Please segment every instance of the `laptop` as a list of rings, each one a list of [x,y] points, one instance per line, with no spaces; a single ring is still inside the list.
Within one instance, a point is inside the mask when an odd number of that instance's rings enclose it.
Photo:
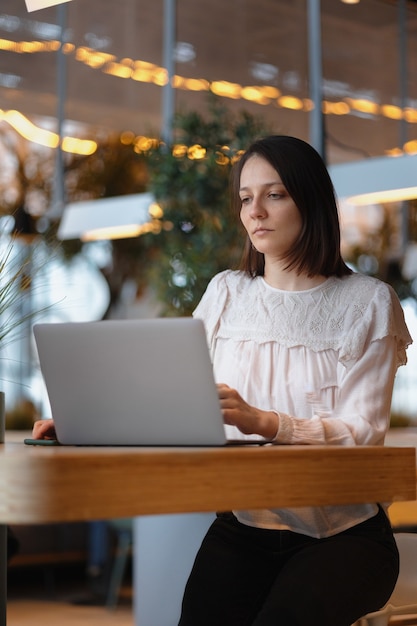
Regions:
[[[46,387],[59,443],[67,445],[204,446],[222,446],[229,443],[226,436],[203,321],[191,318],[158,318],[135,320],[110,320],[94,322],[47,323],[36,324],[33,329],[42,373]],[[257,444],[257,440],[240,440],[231,443]]]

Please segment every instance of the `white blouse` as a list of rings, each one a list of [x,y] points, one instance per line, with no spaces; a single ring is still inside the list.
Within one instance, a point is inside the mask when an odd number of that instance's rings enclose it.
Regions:
[[[193,315],[205,322],[216,380],[237,389],[245,401],[257,408],[279,412],[279,427],[275,439],[279,444],[382,445],[389,424],[391,399],[395,374],[398,366],[406,363],[406,348],[411,342],[400,303],[392,288],[379,280],[358,274],[352,274],[343,278],[331,277],[319,286],[303,291],[283,291],[270,287],[262,277],[251,278],[245,273],[228,270],[213,277]],[[286,529],[316,537],[329,536],[371,517],[378,510],[375,504],[243,511],[234,511],[241,523],[264,528]],[[226,426],[228,436],[246,438],[236,427]]]

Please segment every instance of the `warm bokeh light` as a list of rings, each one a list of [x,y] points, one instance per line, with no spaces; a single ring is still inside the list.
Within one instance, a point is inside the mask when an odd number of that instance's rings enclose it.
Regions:
[[[277,102],[280,107],[295,110],[301,110],[304,108],[302,100],[298,98],[291,96],[282,96],[278,98]]]
[[[164,213],[162,207],[158,204],[159,203],[153,202],[149,208],[149,213],[151,217],[156,219],[160,219],[163,217]]]
[[[80,239],[85,242],[131,238],[140,236],[149,233],[157,234],[161,231],[162,227],[161,223],[157,220],[152,220],[151,222],[147,222],[144,224],[135,224],[119,226],[114,226],[106,228],[99,228],[91,231],[87,231],[80,236]]]
[[[226,165],[229,163],[230,159],[225,155],[221,152],[217,151],[216,154],[216,163],[220,165]]]
[[[349,114],[350,110],[349,105],[345,102],[335,102],[323,101],[323,112],[326,114],[345,115]]]
[[[0,122],[6,122],[25,139],[31,142],[53,149],[58,147],[60,143],[60,139],[58,134],[39,127],[33,123],[21,113],[15,110],[4,111],[0,110]],[[63,151],[76,154],[85,155],[93,154],[97,148],[97,143],[92,140],[82,139],[71,137],[63,137],[61,145]]]
[[[417,123],[417,110],[407,107],[404,110],[404,119],[409,123]]]
[[[196,144],[188,148],[188,150],[187,155],[189,159],[194,160],[200,160],[204,158],[206,154],[206,149],[200,145]]]
[[[107,64],[112,62],[117,58],[113,55],[93,50],[87,47],[78,47],[75,52],[75,59],[95,69],[101,68]]]
[[[262,105],[266,105],[270,103],[271,99],[265,96],[262,90],[262,88],[253,86],[251,87],[245,87],[241,89],[241,97],[245,99]]]
[[[132,74],[132,68],[122,63],[114,62],[107,64],[105,70],[104,68],[105,73],[122,78],[130,78]]]
[[[381,114],[388,118],[396,120],[401,120],[403,117],[403,113],[402,109],[398,106],[392,105],[382,105],[381,108]]]
[[[376,115],[380,112],[380,108],[378,104],[370,100],[366,99],[358,99],[346,98],[346,101],[351,108],[357,111],[364,113]]]
[[[416,154],[417,152],[417,140],[411,140],[405,143],[403,148],[406,153],[409,154]]]
[[[173,146],[172,151],[173,156],[177,158],[181,158],[185,156],[187,154],[188,148],[186,145],[182,144],[177,144]]]
[[[417,187],[410,187],[408,188],[387,190],[348,197],[348,201],[357,206],[375,205],[380,204],[405,201],[417,198]]]
[[[227,81],[213,81],[211,84],[211,91],[216,95],[223,97],[227,97],[233,99],[238,99],[241,97],[241,93],[242,89],[241,85],[235,83],[231,83]]]
[[[194,91],[205,91],[209,90],[210,86],[209,82],[205,79],[183,78],[183,88],[187,90]]]
[[[62,150],[69,153],[77,154],[87,156],[93,154],[97,149],[97,143],[91,140],[87,140],[70,137],[64,137],[62,140]]]
[[[56,148],[59,144],[59,136],[55,133],[38,127],[22,114],[15,110],[9,110],[7,111],[1,111],[0,120],[6,122],[18,132],[23,138],[43,146],[51,148]]]
[[[271,85],[242,85],[223,80],[209,81],[203,78],[193,78],[176,75],[171,80],[173,88],[192,91],[211,91],[219,97],[234,99],[243,99],[259,105],[275,105],[279,107],[309,113],[314,107],[314,103],[308,98],[301,99],[290,94],[281,94],[279,89]],[[168,81],[167,69],[144,60],[127,58],[117,59],[115,55],[96,50],[87,46],[77,46],[67,41],[61,50],[67,55],[72,55],[76,61],[107,74],[120,78],[149,83],[164,87]],[[348,115],[357,112],[373,116],[381,116],[394,120],[404,120],[409,123],[417,123],[417,109],[410,107],[401,107],[390,104],[379,104],[367,98],[345,98],[337,102],[323,101],[323,113],[327,115]],[[0,38],[0,50],[24,54],[57,52],[62,44],[58,40],[44,41],[16,41]],[[51,147],[58,147],[59,140],[56,134],[37,128],[28,121],[15,122],[12,116],[8,121],[27,140]],[[71,138],[65,138],[66,149],[82,154],[90,154],[94,144],[90,142],[86,144]],[[141,140],[129,141],[137,153],[149,150],[145,145],[149,140],[143,137]],[[401,147],[393,147],[386,153],[395,154],[402,151]],[[347,4],[355,4],[360,0],[341,0]],[[5,119],[4,112],[1,119]],[[408,152],[410,148],[403,148]]]

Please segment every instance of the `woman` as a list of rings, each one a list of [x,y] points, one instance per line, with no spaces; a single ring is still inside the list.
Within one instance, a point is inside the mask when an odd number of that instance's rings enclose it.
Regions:
[[[232,178],[232,202],[248,236],[240,271],[224,271],[212,279],[195,313],[206,325],[224,419],[231,437],[261,435],[281,444],[382,445],[389,424],[392,390],[397,367],[406,363],[406,348],[411,342],[398,299],[390,287],[373,278],[353,273],[341,259],[339,223],[333,186],[321,157],[309,144],[290,136],[271,136],[254,143],[236,165]],[[185,590],[180,626],[348,626],[367,613],[380,608],[388,600],[398,576],[398,552],[383,505],[371,503],[360,505],[241,511],[219,514],[202,543]]]

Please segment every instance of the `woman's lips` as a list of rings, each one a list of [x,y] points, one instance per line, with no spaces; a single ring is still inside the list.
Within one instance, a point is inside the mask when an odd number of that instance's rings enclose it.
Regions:
[[[259,228],[255,230],[253,234],[256,235],[262,235],[271,232],[271,230],[266,228]]]

